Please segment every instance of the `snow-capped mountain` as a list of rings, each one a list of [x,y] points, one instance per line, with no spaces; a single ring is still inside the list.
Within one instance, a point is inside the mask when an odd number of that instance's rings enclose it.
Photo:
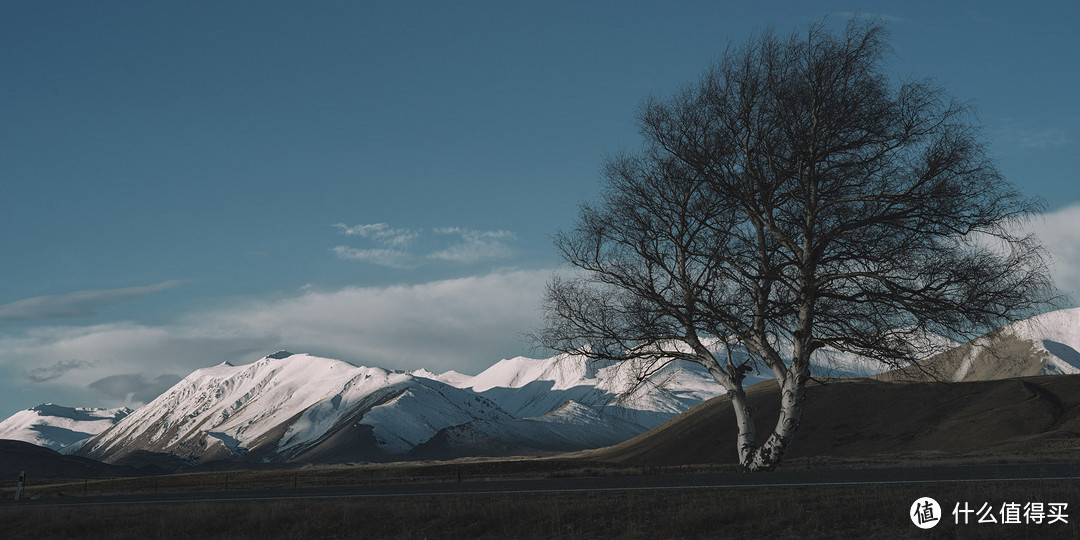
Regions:
[[[1042,314],[1010,324],[922,362],[919,366],[882,374],[879,378],[890,380],[922,379],[933,378],[952,382],[999,379],[1026,376],[1080,373],[1080,308],[1070,308]]]
[[[681,361],[656,364],[645,381],[639,380],[640,367],[628,362],[595,362],[576,354],[540,359],[521,357],[502,360],[474,377],[453,371],[437,374],[423,369],[403,372],[356,366],[343,361],[281,351],[248,365],[234,366],[227,363],[195,371],[161,396],[89,442],[78,454],[112,463],[136,452],[166,453],[193,462],[233,459],[263,461],[347,461],[571,451],[610,445],[635,437],[724,391],[701,366]],[[824,351],[815,358],[815,373],[858,375],[882,371],[875,361]],[[747,384],[770,377],[768,372],[749,376]],[[737,346],[731,354],[746,355]]]
[[[271,461],[316,459],[374,459],[405,452],[443,428],[477,419],[498,420],[510,418],[505,411],[481,396],[433,380],[377,368],[359,367],[342,361],[282,351],[248,365],[234,366],[227,363],[195,371],[163,394],[92,440],[80,451],[80,455],[111,462],[138,451],[165,453],[194,461],[235,458]]]
[[[18,440],[49,448],[64,453],[70,453],[79,449],[86,441],[110,427],[131,413],[131,409],[125,407],[108,409],[100,408],[72,408],[49,403],[39,405],[16,413],[0,423],[0,439]]]
[[[313,461],[380,460],[399,458],[453,427],[459,441],[466,432],[470,440],[525,452],[571,450],[601,446],[632,438],[721,391],[704,370],[688,364],[672,363],[655,374],[648,384],[637,385],[632,373],[622,364],[597,365],[577,356],[563,355],[546,359],[519,358],[503,360],[475,377],[453,372],[437,374],[424,370],[401,372],[357,366],[341,361],[282,351],[240,367],[226,363],[196,371],[159,397],[89,442],[79,454],[113,463],[135,452],[166,453],[195,462],[229,459],[268,461]]]

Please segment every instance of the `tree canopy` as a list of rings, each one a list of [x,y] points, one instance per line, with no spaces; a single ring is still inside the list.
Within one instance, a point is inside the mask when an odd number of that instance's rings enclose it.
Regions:
[[[680,359],[703,365],[732,398],[740,430],[738,456],[746,470],[771,469],[780,462],[799,424],[811,353],[825,347],[879,359],[898,366],[927,355],[925,335],[974,336],[1045,307],[1055,294],[1038,239],[1015,234],[1017,222],[1041,210],[1040,202],[1024,198],[998,171],[968,107],[951,98],[931,80],[898,81],[886,71],[890,51],[886,29],[877,22],[852,19],[841,30],[831,31],[824,20],[784,37],[768,30],[729,50],[696,81],[670,96],[648,98],[636,115],[643,147],[608,158],[603,169],[604,190],[598,203],[583,205],[575,228],[557,235],[555,243],[564,260],[577,270],[551,280],[545,297],[546,325],[538,334],[543,345],[596,358],[642,362],[643,376],[659,362]],[[780,420],[764,441],[758,441],[741,383],[746,371],[763,366],[777,378],[782,396]],[[751,359],[737,360],[719,344],[745,347]]]

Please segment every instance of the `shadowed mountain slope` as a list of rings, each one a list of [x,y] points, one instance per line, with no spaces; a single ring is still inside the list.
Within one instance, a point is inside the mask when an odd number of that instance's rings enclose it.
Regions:
[[[127,467],[109,465],[90,459],[62,454],[53,450],[27,442],[14,440],[0,440],[0,477],[6,481],[13,481],[19,477],[20,472],[25,472],[28,480],[44,478],[77,478],[131,476],[146,472]]]

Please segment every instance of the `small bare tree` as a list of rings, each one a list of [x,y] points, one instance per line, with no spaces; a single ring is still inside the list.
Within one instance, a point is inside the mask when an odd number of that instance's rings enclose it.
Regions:
[[[1015,222],[1041,210],[1040,203],[1023,198],[998,172],[965,106],[955,102],[931,81],[894,82],[885,74],[886,31],[879,23],[851,20],[842,31],[830,31],[823,20],[785,38],[768,31],[729,51],[694,83],[668,99],[647,99],[636,117],[645,142],[641,150],[608,159],[604,170],[605,190],[598,205],[583,205],[577,227],[554,240],[564,259],[578,271],[551,280],[545,298],[546,326],[538,332],[542,345],[599,359],[640,361],[647,369],[677,358],[703,365],[731,398],[739,429],[737,457],[745,470],[769,470],[779,465],[800,423],[812,352],[827,347],[903,365],[921,356],[924,335],[973,336],[1046,306],[1054,293],[1043,251],[1035,239],[1013,234]],[[763,441],[758,440],[743,386],[744,375],[756,366],[768,369],[778,381],[781,398],[779,421]],[[742,345],[751,356],[740,361],[730,355],[730,344]]]

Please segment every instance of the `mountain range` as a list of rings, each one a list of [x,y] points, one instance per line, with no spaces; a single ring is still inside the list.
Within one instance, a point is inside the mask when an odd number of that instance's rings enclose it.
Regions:
[[[151,402],[95,437],[80,450],[78,455],[115,463],[136,452],[168,454],[195,464],[218,460],[274,462],[377,461],[408,458],[416,454],[499,454],[519,452],[546,453],[609,445],[637,435],[720,393],[704,369],[672,362],[657,374],[669,383],[658,386],[639,385],[623,364],[598,365],[580,356],[562,355],[546,359],[516,358],[502,361],[474,377],[453,372],[438,375],[424,370],[404,372],[357,366],[338,360],[280,351],[248,365],[234,366],[226,363],[196,371]]]
[[[571,354],[542,359],[520,358],[502,360],[474,377],[451,371],[439,375],[423,369],[405,372],[358,366],[343,361],[280,351],[243,366],[224,363],[195,371],[153,401],[135,410],[102,410],[100,419],[89,412],[53,414],[59,410],[91,411],[46,405],[23,411],[0,424],[0,436],[73,451],[76,455],[111,463],[126,463],[149,456],[168,456],[186,465],[216,462],[334,462],[448,458],[461,456],[540,455],[610,446],[632,439],[721,394],[723,389],[697,364],[670,362],[642,383],[628,364],[594,362]],[[818,351],[811,366],[815,377],[868,377],[889,381],[935,377],[941,380],[972,381],[1031,375],[1080,373],[1080,308],[1048,313],[1015,323],[918,363],[918,368],[890,372],[884,363],[836,351]],[[94,437],[60,441],[51,427]],[[770,379],[767,373],[749,375],[747,385]],[[732,354],[746,354],[734,346]]]

